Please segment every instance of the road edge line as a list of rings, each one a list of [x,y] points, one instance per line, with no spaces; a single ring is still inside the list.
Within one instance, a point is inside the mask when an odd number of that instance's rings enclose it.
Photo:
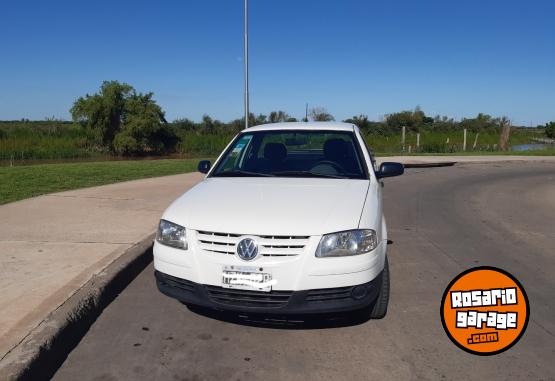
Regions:
[[[70,353],[78,344],[102,312],[136,277],[152,260],[152,247],[155,234],[152,233],[134,245],[122,251],[121,255],[99,273],[95,275],[60,306],[52,312],[0,361],[0,372],[2,379],[13,380],[35,380],[50,379],[55,373]]]

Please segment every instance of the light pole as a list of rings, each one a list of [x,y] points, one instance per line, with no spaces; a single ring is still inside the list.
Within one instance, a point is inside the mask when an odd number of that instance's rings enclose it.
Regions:
[[[245,128],[249,128],[248,116],[249,118],[249,79],[248,56],[248,0],[244,0],[244,106],[245,124]]]

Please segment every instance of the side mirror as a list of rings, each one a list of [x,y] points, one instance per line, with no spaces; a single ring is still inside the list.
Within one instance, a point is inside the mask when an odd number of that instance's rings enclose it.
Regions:
[[[404,172],[404,168],[403,164],[394,162],[385,162],[380,165],[380,169],[377,173],[376,171],[376,176],[378,179],[388,177],[392,177],[402,175]]]
[[[208,160],[203,160],[198,163],[198,171],[205,174],[208,173],[211,167],[211,162]]]

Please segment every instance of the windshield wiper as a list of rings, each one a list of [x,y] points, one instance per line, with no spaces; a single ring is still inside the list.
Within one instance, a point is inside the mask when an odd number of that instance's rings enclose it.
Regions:
[[[213,176],[216,177],[260,177],[274,177],[274,175],[272,174],[263,173],[234,169],[236,170],[231,170],[214,174]]]
[[[272,172],[272,174],[278,176],[282,175],[284,176],[307,177],[313,177],[328,178],[343,179],[348,178],[348,175],[339,175],[325,174],[308,171],[278,171],[276,172]]]

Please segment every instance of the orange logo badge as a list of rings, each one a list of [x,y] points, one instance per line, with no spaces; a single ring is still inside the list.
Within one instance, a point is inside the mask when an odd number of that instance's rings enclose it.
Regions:
[[[493,267],[485,266],[470,269],[460,274],[450,282],[443,295],[441,306],[441,318],[444,329],[450,339],[460,348],[470,353],[478,355],[492,355],[503,352],[516,344],[525,332],[530,315],[528,298],[523,287],[515,277],[503,270]]]

